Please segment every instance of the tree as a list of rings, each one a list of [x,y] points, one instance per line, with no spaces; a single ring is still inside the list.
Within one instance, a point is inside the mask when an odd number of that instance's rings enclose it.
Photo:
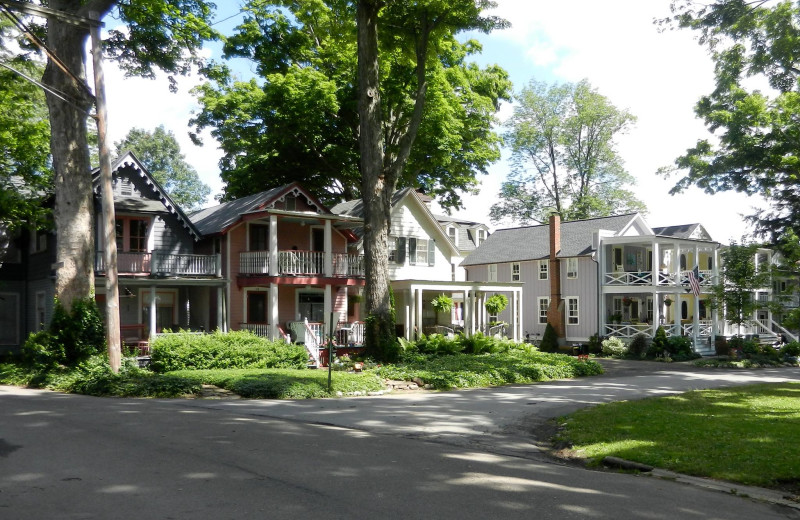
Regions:
[[[174,201],[184,207],[190,209],[197,208],[203,204],[211,191],[210,187],[201,181],[195,169],[186,162],[173,132],[167,130],[161,125],[151,132],[133,127],[122,141],[115,143],[116,153],[119,156],[127,150],[133,151],[147,169],[169,194]]]
[[[391,199],[410,157],[423,120],[430,73],[435,72],[443,49],[452,44],[456,33],[466,30],[488,31],[504,24],[496,18],[481,16],[482,10],[494,4],[486,0],[418,0],[414,2],[392,2],[385,6],[378,0],[358,0],[357,9],[358,100],[361,191],[364,207],[364,234],[367,324],[365,332],[367,345],[378,355],[390,350],[396,342],[388,273],[388,233],[390,218]],[[380,21],[393,28],[385,43],[395,64],[399,63],[413,71],[408,84],[400,85],[390,81],[381,85],[378,27],[382,6],[383,10]],[[400,89],[396,95],[387,97],[386,107],[382,106],[382,93],[392,93],[392,88]]]
[[[490,217],[493,223],[507,217],[519,223],[544,222],[551,213],[557,213],[566,220],[605,216],[621,212],[644,211],[645,207],[625,186],[634,183],[633,177],[627,173],[615,148],[614,138],[629,128],[636,118],[628,112],[617,108],[585,80],[575,84],[548,84],[532,81],[516,96],[517,104],[510,122],[511,130],[505,135],[512,152],[512,170],[500,191],[500,201],[491,208]]]
[[[191,122],[197,131],[208,127],[224,152],[220,165],[227,200],[298,180],[325,203],[361,197],[361,171],[359,144],[356,1],[249,1],[245,6],[245,18],[224,44],[224,57],[252,60],[259,78],[246,81],[236,80],[220,65],[214,80],[196,89],[201,110]],[[426,20],[434,25],[429,28],[417,27],[403,16],[418,16],[414,1],[408,6],[388,6],[376,15],[393,29],[381,34],[378,53],[381,65],[378,70],[382,100],[381,127],[388,144],[397,149],[397,141],[410,123],[418,83],[415,45],[418,38],[430,38],[432,42],[423,42],[426,102],[421,106],[421,120],[416,123],[419,136],[398,174],[397,187],[421,187],[453,208],[460,204],[459,193],[477,187],[476,177],[500,157],[500,139],[491,129],[500,101],[510,97],[511,86],[505,71],[495,66],[480,68],[468,60],[482,49],[476,41],[459,42],[446,28],[450,23],[446,17],[461,8],[430,2],[419,3],[433,8]]]
[[[713,308],[722,310],[726,321],[739,327],[752,321],[754,312],[762,306],[755,297],[756,291],[768,286],[771,282],[771,268],[762,266],[757,267],[755,262],[758,246],[754,244],[739,244],[732,242],[721,254],[720,281],[712,286],[712,297],[711,304]]]
[[[23,16],[32,33],[42,37],[51,51],[41,81],[50,87],[46,100],[51,131],[50,138],[55,199],[54,216],[57,238],[55,289],[56,296],[68,312],[71,308],[72,301],[89,297],[94,289],[94,236],[92,226],[92,192],[86,120],[94,99],[84,79],[85,49],[90,26],[81,20],[99,20],[116,8],[116,17],[126,25],[125,29],[111,29],[103,49],[129,73],[152,77],[158,68],[177,75],[187,73],[192,65],[200,63],[196,53],[202,42],[216,35],[207,23],[211,14],[210,4],[202,0],[146,0],[118,3],[113,0],[49,0],[47,6],[50,10],[44,24],[31,22],[29,17]]]
[[[713,135],[713,139],[703,139],[676,160],[674,167],[661,169],[664,176],[678,172],[684,176],[678,179],[670,193],[679,193],[691,186],[696,186],[710,194],[731,190],[765,197],[771,206],[750,216],[758,233],[778,240],[788,229],[800,234],[800,164],[798,160],[800,127],[800,86],[797,81],[800,70],[800,28],[797,23],[800,6],[787,1],[779,2],[736,0],[719,0],[706,4],[683,0],[672,4],[673,17],[656,22],[665,27],[685,28],[697,31],[699,43],[707,47],[715,65],[715,89],[696,103],[695,112]],[[765,79],[772,92],[766,93],[753,88],[752,84],[763,84]]]

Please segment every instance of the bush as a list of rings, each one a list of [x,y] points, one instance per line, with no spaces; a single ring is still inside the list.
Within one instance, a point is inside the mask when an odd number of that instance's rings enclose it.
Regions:
[[[692,350],[692,338],[681,336],[673,336],[668,338],[667,349],[671,358],[676,361],[685,361],[701,357]]]
[[[98,307],[92,298],[74,300],[70,313],[60,303],[56,302],[49,330],[31,334],[22,347],[22,359],[27,365],[43,367],[58,365],[74,366],[92,356],[105,351],[106,346],[104,325]]]
[[[668,345],[669,341],[665,329],[660,325],[656,330],[654,337],[646,352],[646,357],[653,359],[669,355]]]
[[[638,358],[644,357],[649,345],[649,338],[645,333],[640,333],[635,335],[631,341],[628,346],[628,354],[633,357]]]
[[[602,351],[602,341],[599,335],[596,333],[589,337],[588,348],[588,352],[591,354],[600,354]]]
[[[280,341],[272,341],[255,335],[247,331],[238,331],[223,333],[219,331],[211,334],[176,333],[159,336],[151,345],[151,370],[158,372],[167,372],[186,369],[194,370],[207,369],[250,368],[306,368],[308,361],[308,354],[305,347]]]
[[[602,354],[609,356],[624,356],[628,351],[628,347],[624,345],[620,338],[616,337],[610,337],[602,342]]]
[[[794,341],[786,344],[781,348],[780,353],[781,355],[791,357],[796,357],[800,356],[800,342]]]
[[[559,346],[557,333],[552,325],[548,322],[545,329],[542,340],[540,344],[539,349],[544,352],[554,353],[558,351]]]

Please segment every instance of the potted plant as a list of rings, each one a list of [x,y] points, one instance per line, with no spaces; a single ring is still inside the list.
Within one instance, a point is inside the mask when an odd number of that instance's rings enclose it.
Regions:
[[[450,312],[453,307],[453,299],[445,294],[441,294],[435,298],[431,301],[431,305],[436,313],[436,321],[438,325],[439,319],[439,312]]]
[[[490,316],[497,316],[501,312],[508,306],[509,302],[508,298],[502,294],[494,294],[486,300],[485,304],[484,304],[487,311]]]
[[[632,303],[632,299],[629,297],[625,296],[624,298],[623,296],[622,302],[625,307],[630,307]]]
[[[609,316],[609,319],[610,323],[614,323],[618,324],[622,322],[622,317],[621,313],[614,313]]]
[[[664,301],[664,304],[668,307],[670,307],[673,301],[670,297],[666,297]]]

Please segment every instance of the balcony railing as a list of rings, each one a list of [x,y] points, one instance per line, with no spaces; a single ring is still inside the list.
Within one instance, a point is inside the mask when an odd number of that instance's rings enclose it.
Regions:
[[[279,251],[277,261],[277,275],[306,276],[325,276],[325,256],[324,252],[310,251],[288,250],[290,251]],[[332,255],[333,269],[332,275],[336,277],[364,277],[364,255],[352,255],[336,253]],[[249,252],[240,252],[240,265],[239,270],[240,274],[253,275],[269,275],[269,251],[251,251]]]
[[[653,275],[652,271],[619,271],[604,273],[604,285],[631,286],[637,286],[652,285]],[[663,272],[657,272],[658,279],[657,286],[664,286],[689,285],[689,270],[683,270],[677,276],[672,272],[667,273]],[[713,271],[709,270],[700,270],[700,287],[710,287],[713,283]],[[680,283],[676,283],[678,279]]]
[[[158,276],[198,276],[221,277],[221,259],[220,255],[177,254],[159,251],[151,252],[118,252],[117,257],[118,274],[146,274]],[[99,273],[105,272],[104,252],[99,250],[96,254],[95,269]]]

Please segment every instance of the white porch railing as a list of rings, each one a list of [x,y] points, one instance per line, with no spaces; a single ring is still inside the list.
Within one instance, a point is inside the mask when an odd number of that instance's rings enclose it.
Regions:
[[[713,326],[711,320],[700,320],[698,324],[698,337],[711,337],[713,330]],[[694,336],[694,323],[688,323],[686,324],[682,324],[682,331],[683,335],[691,337]]]
[[[606,324],[605,329],[605,335],[619,337],[624,339],[628,339],[632,338],[638,334],[643,333],[651,337],[652,335],[652,325],[648,324]]]
[[[270,324],[264,323],[240,323],[238,327],[242,330],[247,330],[258,336],[268,338],[272,335],[270,333],[272,328]]]
[[[287,250],[278,252],[277,267],[278,271],[277,275],[310,276],[325,276],[324,264],[325,253],[316,251]],[[338,277],[364,277],[364,256],[337,253],[332,255],[333,269],[332,275]],[[248,252],[240,252],[240,263],[239,270],[240,274],[259,275],[269,275],[269,251],[250,251]]]
[[[166,276],[206,276],[221,277],[221,255],[176,254],[162,251],[154,251],[152,252],[117,252],[117,266],[119,274],[146,274]],[[95,270],[99,272],[105,272],[105,261],[103,251],[96,251]]]
[[[652,272],[631,272],[621,271],[619,272],[611,272],[605,274],[605,285],[648,285],[652,283]]]
[[[630,286],[652,285],[652,271],[620,271],[618,272],[606,272],[603,279],[605,285]],[[684,270],[677,275],[673,272],[661,272],[657,273],[658,279],[657,286],[671,286],[684,285],[688,287],[690,270]],[[701,287],[710,287],[713,283],[713,271],[709,270],[700,270],[700,283]]]

